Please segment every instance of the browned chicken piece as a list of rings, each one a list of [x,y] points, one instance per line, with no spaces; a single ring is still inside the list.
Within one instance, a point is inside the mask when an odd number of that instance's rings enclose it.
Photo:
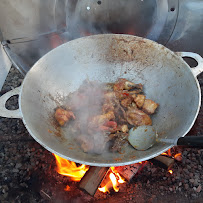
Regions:
[[[133,98],[129,96],[128,97],[122,100],[121,103],[122,106],[128,108],[126,107],[130,106],[133,100]]]
[[[114,111],[114,105],[110,100],[108,103],[104,103],[102,107],[102,111],[104,114],[110,111]]]
[[[150,125],[152,125],[152,121],[150,117],[147,114],[140,110],[132,108],[129,108],[127,112],[126,113],[128,123],[135,126]]]
[[[129,131],[128,126],[124,124],[125,125],[120,125],[117,127],[117,131],[122,131],[120,132],[127,133]]]
[[[134,100],[138,108],[141,108],[143,106],[146,96],[144,95],[138,94],[136,98]]]
[[[159,105],[160,104],[156,103],[153,101],[149,99],[146,99],[142,108],[143,111],[148,114],[153,114]]]
[[[121,78],[120,77],[116,83],[115,83],[113,88],[115,92],[116,91],[122,91],[124,89],[125,85],[125,82],[128,80]]]
[[[136,109],[138,109],[138,108],[135,102],[134,103],[133,101],[131,106]]]
[[[134,88],[137,88],[138,87],[137,84],[134,83],[127,80],[126,80],[124,84],[124,89],[126,90],[130,90]]]
[[[135,83],[131,82],[126,79],[122,78],[117,79],[119,80],[114,84],[114,91],[115,91],[130,90],[134,88],[136,88],[137,85]]]
[[[66,123],[72,118],[75,119],[75,116],[73,112],[71,111],[66,110],[62,108],[57,108],[55,112],[55,118],[59,124],[61,126],[62,126]]]
[[[112,120],[116,119],[115,118],[114,112],[113,111],[109,111],[108,113],[100,115],[94,116],[89,123],[89,126],[94,128],[98,127],[102,125],[106,122]]]
[[[116,97],[115,92],[111,91],[112,92],[106,92],[104,95],[104,99],[109,100],[111,100],[115,98]]]

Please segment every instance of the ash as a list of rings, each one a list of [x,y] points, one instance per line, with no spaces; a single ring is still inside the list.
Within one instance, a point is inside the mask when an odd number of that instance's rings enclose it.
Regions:
[[[8,203],[13,202],[57,202],[61,203],[66,202],[80,203],[87,202],[110,202],[114,203],[135,202],[175,202],[179,203],[186,202],[203,202],[203,149],[175,147],[171,150],[172,154],[182,152],[182,161],[176,161],[172,169],[173,174],[170,174],[167,170],[154,165],[149,162],[145,165],[144,169],[137,174],[130,182],[122,184],[118,193],[111,191],[110,195],[97,191],[94,198],[79,189],[78,182],[73,182],[67,177],[60,175],[55,171],[56,166],[54,156],[38,144],[29,134],[20,119],[14,119],[0,118],[0,202]],[[0,95],[20,85],[23,79],[16,69],[12,68],[8,76]],[[203,110],[201,109],[198,117],[192,129],[188,135],[192,135],[203,136]],[[7,103],[8,109],[15,109],[17,106],[17,97],[13,97]],[[198,79],[203,90],[203,74]],[[71,187],[70,191],[63,191],[67,184]]]

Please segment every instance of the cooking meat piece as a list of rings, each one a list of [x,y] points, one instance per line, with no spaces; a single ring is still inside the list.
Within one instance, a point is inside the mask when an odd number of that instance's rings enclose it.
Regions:
[[[125,90],[121,91],[116,91],[115,93],[116,97],[119,101],[126,98],[131,94],[127,93],[129,92]]]
[[[152,121],[150,117],[147,114],[140,110],[132,108],[129,108],[127,112],[126,113],[128,123],[135,126],[150,125],[152,125]]]
[[[101,126],[99,126],[99,128],[101,131],[105,131],[113,133],[117,131],[117,123],[114,121],[108,121]]]
[[[134,83],[127,80],[126,80],[124,84],[125,85],[124,88],[126,90],[130,90],[137,87],[138,86]]]
[[[104,103],[102,107],[102,111],[104,114],[110,111],[114,111],[114,105],[112,101],[107,102],[109,103]]]
[[[108,101],[111,100],[112,100],[116,97],[115,92],[111,91],[112,92],[108,92],[104,93],[104,99]]]
[[[114,112],[113,111],[109,111],[108,113],[101,115],[94,116],[90,121],[88,125],[89,131],[90,132],[94,132],[91,130],[95,129],[95,130],[99,128],[99,127],[104,125],[107,122],[111,120],[114,120],[115,118]]]
[[[139,84],[135,84],[135,87],[131,90],[127,92],[131,95],[136,94],[141,94],[139,93],[143,92],[143,86],[140,82]]]
[[[125,125],[120,125],[117,127],[117,131],[122,131],[120,132],[127,133],[129,131],[128,126],[124,124]]]
[[[122,100],[121,103],[122,106],[128,108],[126,107],[130,106],[133,100],[133,98],[129,96],[128,97]]]
[[[113,88],[115,92],[116,91],[120,91],[124,90],[125,86],[125,82],[128,80],[121,78],[120,77],[116,83],[115,83]]]
[[[71,111],[66,110],[62,108],[57,108],[55,112],[55,118],[59,124],[60,126],[64,126],[64,124],[68,122],[71,118],[75,119],[75,116],[73,112]]]
[[[138,94],[136,98],[134,100],[138,108],[141,108],[143,105],[145,100],[145,96],[140,94]]]
[[[142,108],[143,111],[148,114],[153,114],[159,105],[160,104],[156,103],[153,101],[149,99],[146,99]]]
[[[137,85],[135,83],[131,82],[126,79],[122,78],[117,79],[119,80],[114,84],[114,91],[115,91],[130,90],[134,88],[136,88]]]
[[[142,91],[143,90],[143,86],[140,82],[139,84],[135,84],[135,85],[133,89],[137,89],[138,91],[138,89]]]

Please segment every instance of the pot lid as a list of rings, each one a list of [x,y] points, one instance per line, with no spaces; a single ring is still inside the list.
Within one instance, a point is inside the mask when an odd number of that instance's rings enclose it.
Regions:
[[[173,32],[177,18],[178,10],[178,1],[174,0],[162,1],[164,0],[141,0],[137,1],[133,0],[89,0],[79,0],[71,4],[71,1],[67,8],[67,16],[66,20],[68,29],[72,32],[73,38],[75,38],[77,32],[80,34],[84,32],[84,35],[90,34],[107,33],[115,33],[130,34],[148,38],[163,44],[166,44]]]

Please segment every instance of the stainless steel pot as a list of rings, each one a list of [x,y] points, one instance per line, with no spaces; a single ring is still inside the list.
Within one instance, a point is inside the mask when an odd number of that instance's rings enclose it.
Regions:
[[[53,50],[40,59],[31,69],[25,77],[22,86],[15,89],[7,93],[0,98],[0,116],[12,118],[22,118],[27,129],[34,139],[51,152],[72,161],[89,165],[102,166],[115,166],[126,165],[150,159],[160,154],[173,146],[160,143],[145,151],[137,151],[130,146],[126,148],[123,154],[117,153],[105,152],[101,155],[89,154],[83,152],[74,140],[69,134],[66,128],[57,128],[53,123],[53,117],[54,109],[58,106],[63,105],[64,99],[69,93],[75,91],[82,83],[86,78],[103,82],[113,82],[122,77],[134,82],[144,84],[146,96],[154,100],[160,104],[157,114],[153,115],[153,124],[162,138],[173,138],[185,136],[191,128],[194,123],[199,111],[201,97],[200,88],[196,76],[203,71],[203,59],[198,54],[186,52],[175,53],[161,45],[149,40],[134,36],[126,35],[104,34],[106,35],[96,35],[78,39],[68,42]],[[19,93],[19,109],[12,111],[5,109],[5,103],[11,96]],[[181,57],[189,57],[193,58],[198,62],[198,66],[191,69],[184,61]]]

